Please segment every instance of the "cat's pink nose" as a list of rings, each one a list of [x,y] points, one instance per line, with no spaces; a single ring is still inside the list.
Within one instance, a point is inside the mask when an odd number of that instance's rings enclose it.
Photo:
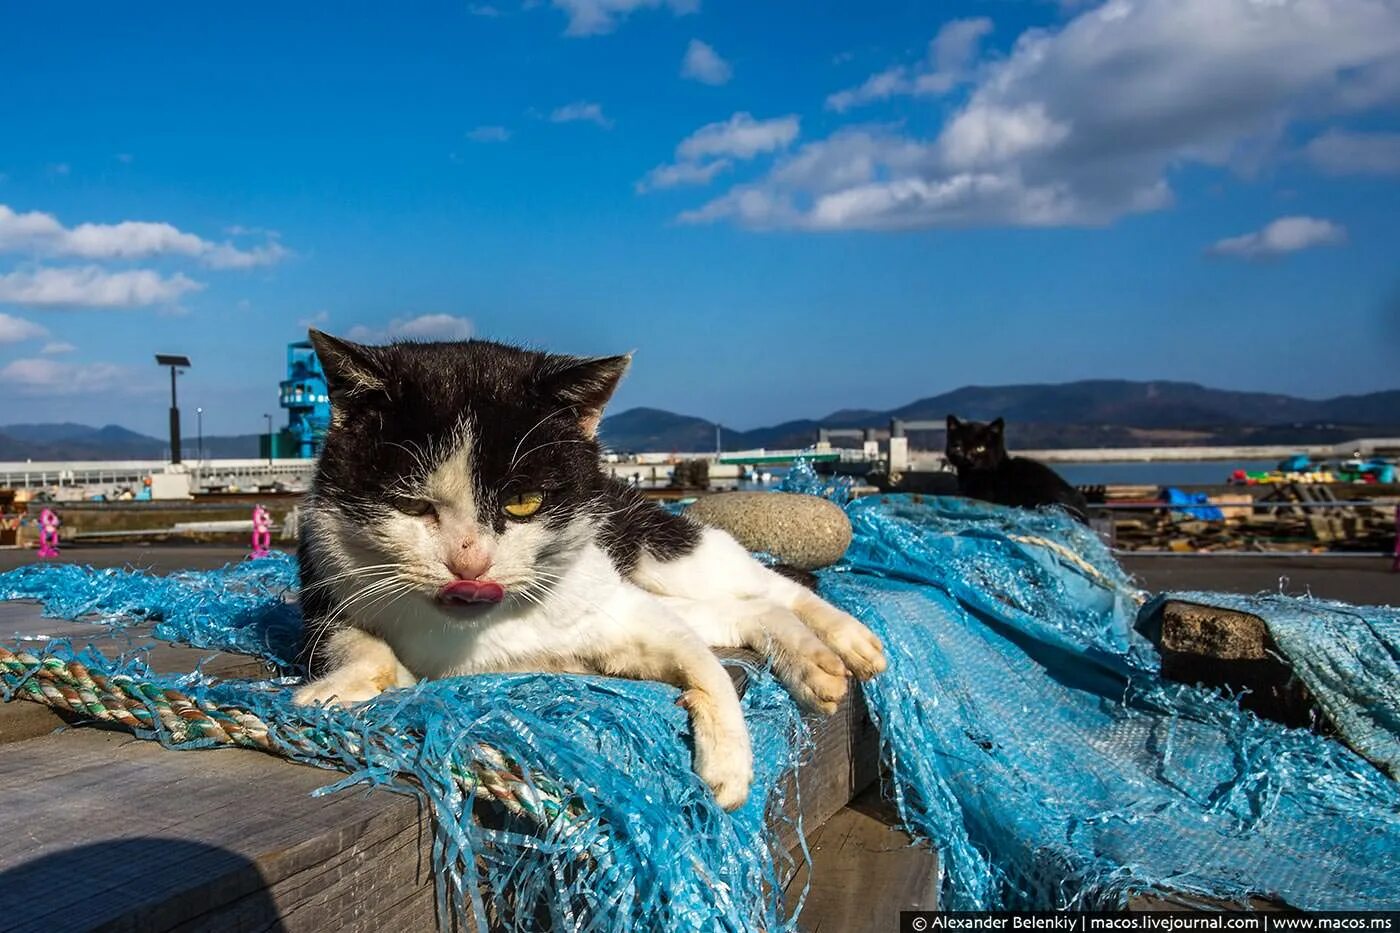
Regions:
[[[491,556],[477,544],[465,544],[445,562],[448,570],[460,580],[480,580],[487,574],[492,565]]]

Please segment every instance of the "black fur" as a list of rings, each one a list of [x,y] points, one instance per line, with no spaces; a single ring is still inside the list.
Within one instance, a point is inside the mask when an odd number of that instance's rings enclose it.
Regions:
[[[1062,506],[1081,522],[1087,522],[1088,507],[1085,498],[1049,467],[1028,458],[1009,457],[1005,448],[1003,419],[999,418],[990,423],[965,422],[950,414],[947,419],[946,457],[957,471],[959,491],[964,496],[1003,505],[1028,508],[1052,505]]]
[[[481,515],[491,515],[499,532],[507,520],[498,505],[505,498],[523,491],[545,490],[545,502],[535,519],[559,527],[586,507],[600,516],[596,539],[624,574],[635,566],[643,549],[664,560],[688,553],[698,542],[699,530],[690,520],[670,515],[600,469],[600,449],[591,431],[626,368],[627,357],[588,359],[543,353],[482,340],[446,343],[403,342],[380,347],[361,346],[314,331],[310,335],[327,376],[334,415],[315,473],[310,509],[334,509],[367,525],[394,507],[396,489],[423,476],[453,449],[462,422],[471,429],[475,492]],[[305,647],[317,644],[320,625],[336,608],[326,588],[313,586],[325,574],[324,547],[314,532],[303,535],[300,550]],[[315,674],[325,659],[307,656],[302,659]]]

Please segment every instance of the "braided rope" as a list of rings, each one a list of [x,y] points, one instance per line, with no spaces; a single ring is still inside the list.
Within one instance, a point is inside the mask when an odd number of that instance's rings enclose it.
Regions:
[[[1005,536],[1010,540],[1026,545],[1043,547],[1055,553],[1065,560],[1073,564],[1108,590],[1121,590],[1120,586],[1091,563],[1062,544],[1044,537],[1029,535],[1008,534]],[[1131,590],[1127,593],[1134,601],[1141,603],[1145,601],[1146,593],[1136,590]]]
[[[253,748],[288,757],[297,755],[316,760],[339,760],[315,725],[269,724],[248,709],[193,699],[175,688],[119,674],[109,676],[91,670],[78,659],[13,651],[0,644],[0,698],[32,700],[83,718],[119,725],[134,732],[165,732],[176,745],[198,740],[206,744]],[[448,772],[466,795],[484,791],[513,814],[527,817],[546,827],[561,818],[572,823],[582,815],[565,788],[534,775],[528,781],[520,769],[494,747],[477,744],[469,764],[451,763]]]

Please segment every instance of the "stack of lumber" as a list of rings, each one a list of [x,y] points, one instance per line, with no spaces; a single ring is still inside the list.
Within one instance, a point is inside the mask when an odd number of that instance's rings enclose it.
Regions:
[[[1212,495],[1208,501],[1222,512],[1221,520],[1206,520],[1154,500],[1109,496],[1109,502],[1142,504],[1143,508],[1114,510],[1116,547],[1128,550],[1211,551],[1322,551],[1333,550],[1390,551],[1394,546],[1397,499],[1370,500],[1371,504],[1349,505],[1338,501],[1329,486],[1313,484],[1288,484],[1270,489],[1266,495],[1252,500],[1247,494]]]

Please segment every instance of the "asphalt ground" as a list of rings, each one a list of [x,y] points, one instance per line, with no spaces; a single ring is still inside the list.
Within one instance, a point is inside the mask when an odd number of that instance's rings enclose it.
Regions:
[[[1400,573],[1392,573],[1389,557],[1341,555],[1144,555],[1124,554],[1121,558],[1123,565],[1148,591],[1203,590],[1248,593],[1285,591],[1360,604],[1400,605]],[[101,567],[133,567],[163,572],[185,569],[213,569],[244,558],[246,549],[220,545],[120,545],[76,545],[63,548],[61,559]],[[0,572],[35,560],[32,550],[0,549]]]

